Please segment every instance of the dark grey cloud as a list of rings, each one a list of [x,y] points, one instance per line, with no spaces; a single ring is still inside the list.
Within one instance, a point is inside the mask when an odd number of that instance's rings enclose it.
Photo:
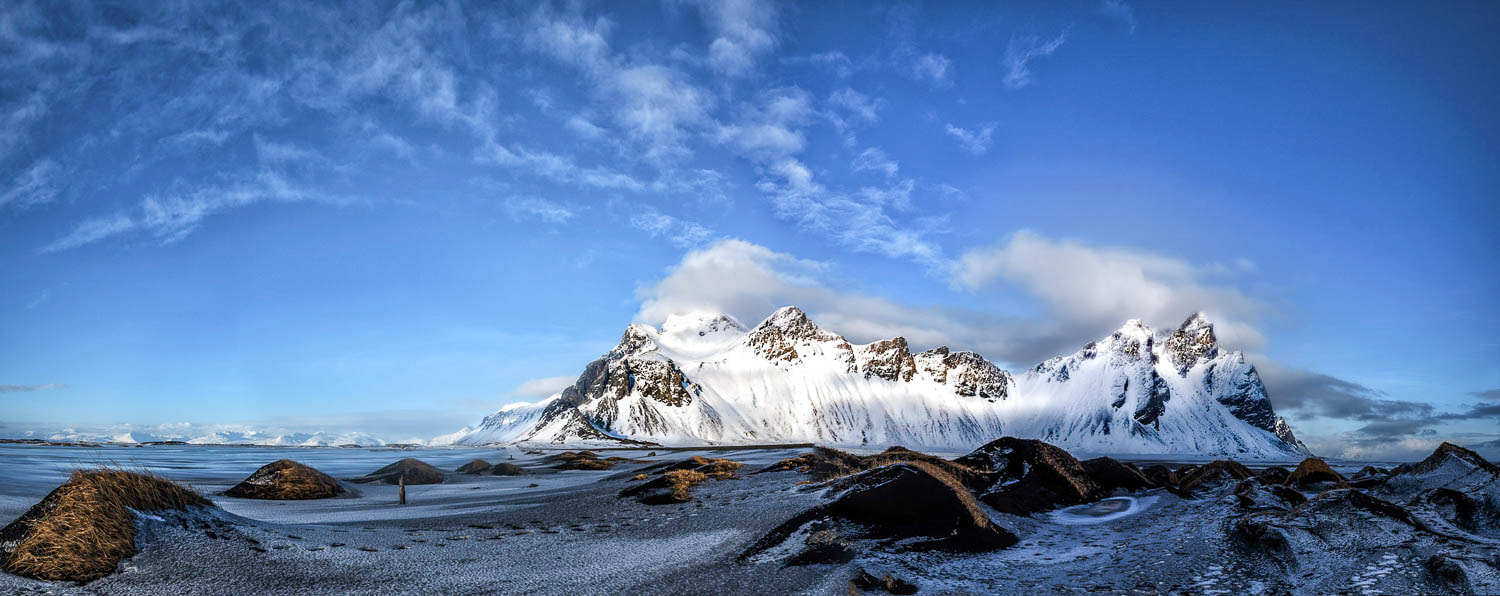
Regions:
[[[1392,442],[1410,438],[1433,438],[1439,435],[1439,427],[1459,421],[1482,419],[1500,419],[1500,403],[1479,403],[1458,411],[1438,411],[1432,404],[1391,398],[1387,393],[1365,385],[1330,375],[1307,370],[1282,367],[1273,362],[1262,362],[1258,367],[1273,403],[1279,412],[1296,416],[1318,417],[1361,422],[1361,426],[1338,437],[1339,441],[1356,448],[1380,450]],[[1470,394],[1483,399],[1490,399],[1491,392],[1477,392]]]
[[[1500,401],[1500,388],[1496,388],[1487,390],[1471,392],[1471,396],[1486,400]]]
[[[1386,393],[1359,383],[1312,371],[1281,366],[1270,362],[1264,362],[1257,366],[1274,406],[1283,412],[1292,411],[1309,416],[1366,421],[1427,418],[1433,416],[1433,406],[1425,403],[1392,399]]]

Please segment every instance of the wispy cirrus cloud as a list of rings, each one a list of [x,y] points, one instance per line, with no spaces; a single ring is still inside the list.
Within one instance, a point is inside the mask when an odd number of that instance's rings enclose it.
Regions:
[[[32,392],[65,389],[69,385],[54,383],[46,383],[48,384],[30,385],[18,385],[14,384],[8,385],[0,385],[0,393],[9,393]]]
[[[576,216],[575,211],[557,202],[535,197],[511,197],[506,199],[505,206],[507,212],[511,218],[517,221],[535,221],[555,225],[565,224]]]
[[[23,209],[51,202],[59,193],[54,181],[61,171],[60,165],[50,159],[42,158],[32,164],[15,177],[8,189],[0,193],[0,209],[7,208]]]
[[[983,155],[988,152],[992,142],[992,136],[997,124],[988,123],[975,130],[966,129],[949,124],[945,124],[945,130],[946,134],[957,141],[964,150],[975,155]]]
[[[1012,89],[1019,89],[1031,84],[1034,78],[1029,66],[1034,59],[1050,56],[1066,42],[1069,31],[1065,30],[1054,38],[1046,39],[1033,35],[1012,37],[1007,47],[1004,60],[1005,73],[1002,80],[1006,86]]]

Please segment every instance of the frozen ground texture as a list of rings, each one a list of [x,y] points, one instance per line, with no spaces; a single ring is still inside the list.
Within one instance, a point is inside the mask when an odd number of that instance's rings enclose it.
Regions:
[[[917,586],[922,594],[1060,593],[1092,591],[1136,593],[1382,593],[1496,593],[1496,480],[1492,465],[1457,452],[1400,470],[1366,491],[1326,486],[1303,491],[1312,501],[1295,509],[1259,490],[1248,504],[1233,480],[1195,491],[1191,499],[1157,488],[1029,516],[1012,516],[984,508],[990,520],[1021,538],[1013,547],[978,553],[910,552],[870,548],[840,563],[790,566],[775,551],[747,563],[736,557],[777,525],[827,501],[827,494],[795,471],[749,473],[806,450],[749,450],[706,453],[640,449],[607,453],[649,462],[672,462],[700,453],[748,463],[739,479],[705,482],[687,504],[647,506],[617,495],[646,462],[603,471],[550,471],[545,454],[515,450],[432,450],[181,447],[106,448],[0,446],[0,476],[15,481],[0,485],[0,519],[12,520],[61,481],[68,467],[110,461],[152,469],[199,488],[222,508],[142,518],[141,553],[123,563],[117,573],[82,587],[39,582],[0,573],[0,593],[117,594],[493,593],[500,594],[845,594],[855,573],[892,574]],[[218,495],[264,463],[290,456],[342,478],[354,477],[410,455],[450,471],[475,457],[517,463],[535,473],[518,477],[451,475],[445,484],[408,488],[411,505],[397,506],[392,485],[351,485],[357,496],[306,502],[251,501]],[[1347,477],[1357,466],[1334,464]]]
[[[750,330],[725,314],[671,316],[660,329],[636,323],[627,328],[618,346],[586,367],[573,386],[541,402],[508,406],[473,428],[443,438],[459,444],[601,444],[624,438],[672,445],[747,444],[806,442],[850,447],[900,445],[913,448],[966,451],[1001,435],[1040,439],[1072,451],[1121,454],[1214,454],[1239,458],[1287,458],[1307,453],[1274,411],[1256,370],[1237,352],[1219,350],[1211,323],[1195,314],[1175,330],[1154,331],[1136,320],[1072,355],[1054,358],[1016,375],[1001,369],[977,354],[940,348],[913,354],[902,337],[858,346],[816,324],[799,309],[786,306]]]

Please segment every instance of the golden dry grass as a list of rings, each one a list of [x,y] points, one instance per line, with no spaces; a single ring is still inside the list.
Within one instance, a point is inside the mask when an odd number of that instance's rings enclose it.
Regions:
[[[700,456],[692,456],[691,461],[698,466],[697,471],[703,473],[709,478],[720,480],[733,478],[739,470],[746,465],[742,463],[720,458],[707,458]]]
[[[672,496],[683,503],[691,500],[691,489],[709,478],[707,474],[694,470],[670,470],[663,475],[668,487],[672,489]]]
[[[151,473],[101,468],[75,471],[70,478],[20,518],[0,532],[6,542],[17,541],[7,552],[0,552],[5,571],[21,576],[54,581],[90,581],[112,573],[120,561],[135,554],[135,517],[131,510],[144,511],[180,510],[195,506],[210,506],[211,502],[193,490]]]

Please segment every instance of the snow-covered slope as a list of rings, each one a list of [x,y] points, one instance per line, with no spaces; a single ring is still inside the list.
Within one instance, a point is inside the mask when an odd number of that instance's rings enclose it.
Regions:
[[[509,405],[454,441],[459,444],[536,442],[568,444],[630,439],[680,445],[809,442],[847,446],[887,446],[968,449],[1003,435],[1039,438],[1070,450],[1127,454],[1219,454],[1246,457],[1282,457],[1306,452],[1272,409],[1257,374],[1240,353],[1219,351],[1210,322],[1196,314],[1175,331],[1156,334],[1136,320],[1072,355],[1051,359],[1015,377],[972,352],[954,352],[945,347],[913,354],[902,337],[857,346],[815,324],[799,308],[784,307],[750,330],[726,314],[698,313],[670,317],[661,328],[630,324],[617,347],[587,366],[574,385],[543,401]]]

